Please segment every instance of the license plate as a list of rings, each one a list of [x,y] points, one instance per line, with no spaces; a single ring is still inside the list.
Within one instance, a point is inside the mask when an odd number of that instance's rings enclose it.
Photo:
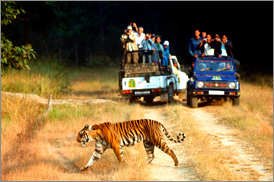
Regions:
[[[209,91],[209,95],[224,95],[224,91]]]
[[[129,80],[128,84],[130,88],[135,88],[136,87],[136,83],[135,80],[131,80],[133,79]]]
[[[135,91],[135,95],[148,94],[150,94],[150,91]]]
[[[164,102],[168,101],[168,94],[161,94],[160,97],[161,98],[161,102]]]

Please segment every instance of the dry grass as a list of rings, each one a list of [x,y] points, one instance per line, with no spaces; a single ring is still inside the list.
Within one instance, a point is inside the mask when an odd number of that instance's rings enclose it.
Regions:
[[[118,86],[118,69],[109,68],[103,69],[91,69],[81,68],[77,70],[74,70],[74,74],[77,75],[69,80],[72,85],[72,90],[74,91],[70,93],[62,96],[64,98],[69,97],[67,98],[87,99],[102,98],[107,99],[111,99],[116,100],[119,93]]]
[[[86,165],[94,150],[94,143],[89,143],[83,148],[76,140],[77,133],[83,128],[85,124],[94,124],[108,121],[115,122],[131,119],[132,115],[138,113],[138,108],[136,109],[134,105],[128,106],[123,100],[116,105],[97,105],[91,106],[85,105],[80,107],[60,106],[54,107],[47,117],[40,117],[36,120],[39,114],[45,110],[44,106],[40,106],[26,100],[19,100],[15,101],[2,96],[2,100],[1,104],[2,108],[1,113],[2,120],[1,127],[1,170],[1,180],[8,181],[30,181],[48,180],[53,181],[67,180],[71,181],[110,180],[129,181],[146,180],[148,176],[148,172],[144,169],[146,158],[140,156],[145,156],[145,151],[142,144],[129,148],[124,149],[125,164],[120,166],[116,157],[111,149],[107,150],[99,161],[97,161],[91,169],[85,173],[80,173],[78,169]]]
[[[267,158],[269,160],[269,164],[272,164],[273,160],[273,89],[269,87],[263,86],[259,86],[251,83],[241,82],[241,93],[240,102],[241,102],[239,107],[234,107],[228,102],[220,106],[207,107],[205,108],[207,111],[215,113],[219,117],[219,122],[228,125],[235,127],[243,131],[239,133],[241,137],[245,139],[249,142],[254,145],[260,155]]]
[[[141,118],[139,104],[129,105],[118,97],[118,69],[80,69],[72,70],[75,77],[68,78],[73,92],[59,95],[54,90],[44,92],[44,97],[54,93],[56,98],[68,98],[79,99],[102,98],[115,100],[118,104],[110,105],[84,105],[76,107],[72,106],[57,106],[53,107],[47,118],[41,117],[36,120],[40,113],[45,111],[46,107],[26,100],[15,100],[1,95],[1,180],[6,181],[42,181],[97,181],[101,180],[126,181],[150,180],[148,176],[149,172],[146,167],[146,154],[142,143],[130,148],[123,148],[124,152],[125,164],[120,166],[117,159],[112,150],[108,149],[96,163],[86,173],[80,173],[78,169],[86,164],[94,151],[94,143],[89,143],[83,148],[76,141],[77,133],[87,124],[94,124],[108,121],[115,122]],[[260,87],[242,82],[241,106],[237,108],[226,104],[222,106],[206,107],[208,111],[213,112],[221,118],[219,122],[239,128],[243,131],[242,136],[255,145],[262,155],[273,161],[273,90],[268,87]],[[226,153],[213,148],[210,142],[211,138],[199,131],[192,117],[188,114],[189,109],[176,104],[172,106],[166,106],[165,109],[170,121],[187,134],[187,138],[184,143],[186,151],[190,156],[189,167],[196,171],[200,180],[215,181],[247,180],[229,170],[229,163],[233,162]],[[53,80],[47,80],[46,74],[38,74],[30,76],[13,74],[0,80],[7,86],[11,86],[14,80],[18,80],[13,87],[15,92],[21,91],[25,85],[31,84],[32,79],[44,80],[46,85]],[[18,87],[19,82],[23,82],[22,86]],[[36,89],[36,86],[31,86]]]
[[[242,179],[242,177],[230,171],[229,166],[230,159],[228,154],[218,149],[214,149],[213,145],[209,142],[213,139],[211,137],[200,131],[191,114],[189,114],[189,108],[185,108],[180,105],[176,105],[172,106],[167,106],[166,113],[168,114],[170,122],[171,123],[177,124],[179,129],[175,129],[182,131],[186,134],[186,139],[183,144],[185,147],[186,152],[189,158],[188,165],[193,171],[195,171],[200,181],[233,181],[248,180],[246,179]]]

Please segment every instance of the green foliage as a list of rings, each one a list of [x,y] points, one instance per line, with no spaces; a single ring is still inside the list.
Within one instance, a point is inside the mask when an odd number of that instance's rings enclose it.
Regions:
[[[24,9],[21,8],[19,9],[18,10],[17,3],[13,1],[1,1],[1,25],[6,25],[13,22],[11,21],[17,18],[17,15],[21,14],[20,13],[20,11],[24,13],[25,13]]]
[[[28,62],[32,60],[32,59],[36,59],[36,55],[35,57],[36,52],[33,50],[31,45],[29,44],[25,46],[23,44],[21,48],[17,46],[14,47],[12,43],[12,42],[7,39],[6,38],[2,32],[1,34],[1,68],[3,69],[7,69],[14,68],[20,70],[25,68],[29,69]]]
[[[20,70],[25,68],[29,69],[28,62],[32,60],[32,59],[36,59],[35,52],[30,44],[25,45],[21,46],[23,47],[13,46],[13,43],[4,36],[4,33],[1,32],[1,68],[4,69],[9,69],[14,68]],[[26,12],[22,9],[17,9],[16,4],[17,6],[17,3],[12,1],[2,1],[1,4],[1,25],[7,25],[8,23],[12,23],[12,20],[16,19],[18,17],[16,16],[20,14],[20,11],[24,13]]]

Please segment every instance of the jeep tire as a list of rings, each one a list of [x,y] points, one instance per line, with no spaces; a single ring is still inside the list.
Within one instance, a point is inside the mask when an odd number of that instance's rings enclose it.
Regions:
[[[187,91],[187,105],[190,105],[190,94],[188,90]]]
[[[234,97],[236,98],[232,98],[232,105],[235,106],[239,106],[240,104],[240,97]]]
[[[191,108],[197,108],[198,106],[198,98],[193,96],[194,95],[190,95],[190,104]]]
[[[170,84],[167,89],[168,93],[168,102],[169,104],[173,104],[174,102],[174,97],[173,88],[172,84]]]

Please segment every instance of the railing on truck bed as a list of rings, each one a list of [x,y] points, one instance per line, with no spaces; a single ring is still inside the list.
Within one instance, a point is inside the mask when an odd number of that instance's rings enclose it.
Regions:
[[[156,76],[161,75],[160,67],[158,63],[141,63],[137,64],[125,64],[124,73],[126,78],[127,77],[136,77],[149,75],[152,76]]]

